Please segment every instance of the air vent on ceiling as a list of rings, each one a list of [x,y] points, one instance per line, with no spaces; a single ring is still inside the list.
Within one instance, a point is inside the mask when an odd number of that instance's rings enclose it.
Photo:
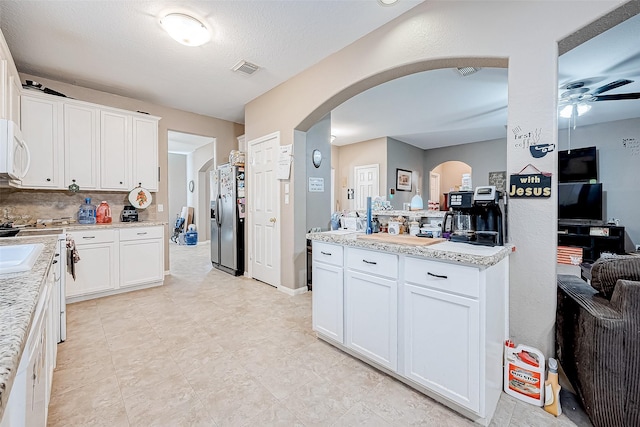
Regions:
[[[260,67],[254,64],[248,62],[244,60],[242,60],[232,67],[232,71],[237,71],[245,74],[250,75],[257,71]]]
[[[457,68],[458,72],[464,77],[468,76],[475,73],[480,70],[480,68],[470,67],[463,67],[461,68]]]

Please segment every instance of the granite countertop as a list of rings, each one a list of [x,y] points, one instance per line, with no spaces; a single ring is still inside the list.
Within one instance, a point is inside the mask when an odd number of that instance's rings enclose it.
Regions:
[[[307,239],[317,241],[388,252],[436,259],[444,261],[464,264],[484,268],[497,264],[515,250],[515,245],[497,246],[493,247],[473,245],[465,243],[452,242],[448,241],[426,246],[421,246],[406,244],[397,244],[370,240],[358,239],[358,236],[364,233],[345,230],[337,230],[328,232],[310,233],[306,234]]]
[[[372,216],[395,216],[416,217],[443,218],[447,211],[418,210],[416,211],[400,210],[372,210]],[[358,213],[366,217],[366,210],[359,210]]]
[[[0,238],[0,245],[12,245],[32,243],[41,243],[45,246],[32,269],[26,272],[0,274],[0,420],[2,418],[19,364],[28,336],[37,303],[46,280],[57,245],[57,238],[54,234],[49,236]]]
[[[26,236],[42,234],[61,233],[67,231],[71,232],[76,231],[107,229],[113,229],[137,227],[162,226],[169,224],[167,222],[157,221],[139,221],[137,222],[114,222],[107,224],[81,224],[75,223],[49,226],[41,228],[22,228],[18,234],[18,236]]]

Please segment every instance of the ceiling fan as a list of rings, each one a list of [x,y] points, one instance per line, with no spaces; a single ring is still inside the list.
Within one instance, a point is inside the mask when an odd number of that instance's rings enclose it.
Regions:
[[[620,79],[601,86],[591,91],[586,86],[590,81],[582,81],[572,82],[564,85],[559,89],[564,91],[560,94],[559,103],[560,114],[562,117],[569,118],[586,113],[592,107],[587,103],[591,102],[617,100],[621,100],[640,99],[640,92],[604,95],[604,93],[622,86],[633,83],[633,80],[624,79]]]

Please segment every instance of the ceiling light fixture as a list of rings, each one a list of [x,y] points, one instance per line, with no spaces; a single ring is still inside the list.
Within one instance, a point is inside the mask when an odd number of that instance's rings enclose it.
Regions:
[[[160,20],[160,23],[163,28],[173,39],[182,44],[188,46],[200,46],[208,42],[211,38],[210,32],[204,24],[195,18],[185,14],[179,13],[170,13]]]
[[[559,115],[563,118],[569,118],[573,117],[575,109],[577,116],[581,116],[586,113],[592,108],[591,105],[582,102],[577,104],[571,104],[567,105],[561,109]]]
[[[378,0],[379,4],[383,6],[391,6],[398,2],[398,0]]]

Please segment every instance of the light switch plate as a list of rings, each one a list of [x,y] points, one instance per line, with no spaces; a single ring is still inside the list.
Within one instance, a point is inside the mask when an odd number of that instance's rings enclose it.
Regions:
[[[284,202],[285,204],[289,204],[289,194],[285,194],[284,198]]]
[[[157,206],[157,210],[158,212],[162,212],[164,211],[164,207],[163,204],[158,204]]]

